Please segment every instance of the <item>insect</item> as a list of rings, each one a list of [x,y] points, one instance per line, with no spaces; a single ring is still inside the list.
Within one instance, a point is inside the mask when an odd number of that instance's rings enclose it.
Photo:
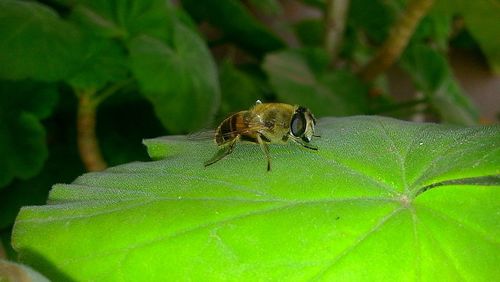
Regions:
[[[314,128],[316,120],[311,112],[306,108],[301,106],[297,106],[281,103],[263,103],[258,99],[256,105],[248,110],[238,112],[231,115],[221,122],[215,132],[215,142],[219,148],[213,157],[204,163],[205,167],[211,165],[222,159],[233,152],[236,144],[241,141],[259,144],[267,159],[267,171],[271,170],[271,159],[268,144],[272,143],[279,144],[284,144],[291,140],[293,142],[311,150],[319,150],[316,147],[309,144],[313,137],[320,137],[314,134]]]

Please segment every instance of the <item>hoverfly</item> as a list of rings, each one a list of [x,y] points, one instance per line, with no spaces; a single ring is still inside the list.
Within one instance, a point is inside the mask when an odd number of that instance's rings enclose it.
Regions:
[[[297,106],[281,103],[263,103],[258,100],[254,106],[248,110],[238,112],[231,115],[222,121],[215,131],[215,142],[219,149],[212,158],[206,161],[203,165],[208,166],[213,164],[232,153],[235,147],[238,142],[248,142],[259,144],[267,159],[267,170],[271,170],[271,159],[268,144],[285,144],[291,141],[304,147],[313,150],[318,150],[318,148],[309,144],[313,137],[320,137],[314,134],[314,128],[316,120],[311,112],[306,108],[301,106]]]

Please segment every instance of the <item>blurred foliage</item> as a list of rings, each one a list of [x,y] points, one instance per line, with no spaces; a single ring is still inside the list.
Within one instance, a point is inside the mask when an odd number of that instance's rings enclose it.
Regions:
[[[417,89],[422,91],[427,98],[431,106],[435,108],[441,115],[443,121],[460,124],[466,124],[470,125],[475,124],[479,117],[478,111],[464,93],[453,76],[444,56],[435,50],[427,46],[415,44],[408,48],[401,59],[401,65],[411,76]]]
[[[280,1],[245,1],[223,0],[195,1],[133,0],[129,1],[63,0],[41,1],[0,0],[0,154],[3,159],[0,165],[0,226],[2,233],[8,232],[20,205],[44,203],[51,183],[70,181],[84,171],[77,152],[76,114],[78,110],[78,96],[90,92],[97,106],[97,136],[107,163],[114,164],[147,158],[141,143],[142,138],[168,134],[187,133],[201,128],[212,127],[225,115],[248,107],[257,99],[304,104],[319,116],[332,115],[379,114],[389,107],[401,118],[409,118],[416,110],[403,108],[417,103],[409,101],[398,103],[383,82],[387,75],[383,73],[375,82],[362,82],[356,74],[378,50],[407,1],[401,0],[351,0],[338,56],[334,58],[323,50],[323,37],[326,30],[323,17],[307,18],[293,22],[286,20]],[[500,38],[498,34],[500,7],[495,1],[437,0],[434,7],[420,23],[398,64],[411,78],[417,91],[424,93],[423,109],[431,112],[431,117],[448,123],[473,124],[479,121],[478,111],[454,77],[446,54],[450,45],[472,48],[483,54],[494,72],[500,73]],[[296,40],[287,40],[269,23],[261,19],[271,17],[292,33]],[[304,0],[299,3],[324,15],[326,9],[326,0]],[[457,19],[463,20],[463,25],[456,25]]]
[[[272,53],[266,56],[263,67],[270,77],[270,82],[274,89],[279,100],[292,104],[296,104],[307,105],[314,110],[314,113],[319,116],[337,115],[335,116],[361,114],[366,112],[366,105],[367,89],[352,73],[345,70],[332,70],[328,69],[327,64],[329,60],[327,54],[321,50],[309,50],[304,49],[296,51],[292,50],[281,51],[277,53]]]
[[[28,81],[13,82],[9,81],[1,81],[0,86],[0,136],[2,136],[2,141],[0,144],[0,152],[4,159],[0,164],[0,188],[11,182],[14,177],[25,179],[32,177],[38,173],[47,157],[48,153],[46,146],[45,130],[39,120],[49,116],[56,103],[58,95],[57,91],[52,87],[43,83],[35,83]]]
[[[220,29],[228,40],[232,41],[241,47],[255,55],[262,55],[267,52],[286,47],[281,39],[253,17],[243,4],[238,1],[228,0],[207,0],[203,1],[191,0],[181,0],[182,5],[190,14],[195,19],[199,21],[206,21],[211,24]]]

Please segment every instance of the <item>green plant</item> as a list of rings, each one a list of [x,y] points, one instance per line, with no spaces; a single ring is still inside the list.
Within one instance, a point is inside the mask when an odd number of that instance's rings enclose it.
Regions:
[[[189,141],[184,137],[171,137],[146,140],[150,156],[157,161],[121,165],[102,172],[85,174],[70,184],[55,184],[46,206],[23,208],[17,220],[13,235],[13,244],[21,259],[54,280],[69,278],[76,280],[159,280],[163,279],[222,280],[309,280],[313,278],[349,280],[491,280],[499,275],[498,209],[500,162],[500,127],[463,127],[412,123],[377,117],[349,117],[320,119],[322,137],[314,140],[320,151],[314,152],[292,145],[272,146],[273,170],[267,173],[263,155],[256,145],[241,145],[227,158],[208,168],[203,168],[203,161],[210,157],[216,147],[209,141]]]
[[[38,1],[0,0],[0,154],[4,160],[0,164],[0,258],[17,259],[10,240],[14,220],[21,206],[44,204],[53,183],[68,183],[86,171],[98,171],[119,164],[149,159],[141,145],[141,139],[168,134],[179,134],[213,126],[228,113],[247,108],[257,100],[304,104],[320,117],[365,114],[387,115],[405,119],[417,113],[446,123],[476,125],[481,115],[454,77],[447,56],[448,48],[464,47],[484,56],[492,71],[498,73],[500,62],[498,47],[499,6],[490,1],[406,0],[305,0],[296,2],[320,16],[291,21],[287,20],[283,3],[275,0],[253,1],[216,0],[196,1],[133,0],[129,1],[66,0]],[[394,64],[409,75],[419,95],[400,102],[387,86],[387,68]]]

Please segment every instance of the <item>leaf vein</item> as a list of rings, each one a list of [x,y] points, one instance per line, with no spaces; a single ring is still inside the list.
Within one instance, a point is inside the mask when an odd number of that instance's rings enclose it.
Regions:
[[[84,215],[72,216],[53,218],[42,218],[20,219],[16,220],[19,222],[28,222],[43,223],[90,218],[96,216],[111,214],[117,212],[124,211],[135,208],[144,206],[151,203],[165,201],[204,201],[227,202],[263,203],[278,203],[301,204],[310,204],[333,203],[348,202],[353,201],[357,202],[361,201],[370,202],[378,201],[387,202],[396,202],[399,200],[391,198],[364,197],[337,199],[320,199],[304,200],[300,201],[296,200],[280,199],[257,199],[235,198],[183,198],[176,197],[172,198],[168,197],[156,197],[153,199],[142,198],[148,200],[137,204],[132,204],[124,206],[120,206],[120,208],[93,213],[91,214],[87,213]],[[130,201],[133,202],[139,200],[136,198],[126,198],[119,201],[104,201],[100,202],[105,206],[107,204],[113,204]],[[60,208],[67,211],[68,205],[73,204],[73,203],[54,204],[51,208]],[[41,207],[45,209],[47,207]]]
[[[461,145],[462,142],[470,138],[472,138],[482,132],[478,130],[471,135],[466,134],[467,132],[463,133],[464,136],[460,137],[458,140],[454,140],[454,143],[443,150],[439,153],[437,157],[430,162],[427,166],[427,167],[413,183],[411,191],[412,190],[419,188],[418,185],[429,176],[430,172],[434,167],[435,164],[439,161],[446,157],[448,157],[450,152],[457,147]]]
[[[384,191],[388,192],[392,195],[396,195],[398,194],[396,190],[392,187],[387,185],[387,184],[380,181],[375,178],[361,172],[343,163],[336,161],[337,160],[327,158],[321,155],[317,155],[317,156],[326,161],[330,163],[332,163],[349,171],[356,175],[362,176],[363,178],[368,180],[373,183]]]
[[[405,160],[403,156],[396,145],[396,144],[389,134],[388,131],[384,125],[380,120],[377,120],[379,125],[382,130],[383,134],[384,132],[385,139],[389,141],[391,149],[391,151],[393,151],[397,158],[397,160],[399,164],[401,174],[402,182],[406,193],[408,191],[408,187],[406,177],[406,169],[404,165],[405,164]],[[393,188],[396,189],[398,188]]]
[[[456,226],[462,229],[468,230],[470,232],[477,234],[479,238],[481,238],[485,241],[492,244],[500,244],[500,241],[495,240],[495,238],[491,238],[486,234],[469,225],[468,223],[464,222],[462,222],[434,208],[430,207],[426,205],[419,205],[422,207],[426,209],[435,216],[454,224]]]
[[[361,235],[354,243],[354,244],[348,247],[338,255],[324,268],[317,273],[311,280],[318,280],[326,274],[330,270],[341,260],[347,256],[350,252],[359,246],[371,235],[375,234],[381,227],[398,213],[405,209],[402,207],[395,209],[385,216],[367,232]]]

